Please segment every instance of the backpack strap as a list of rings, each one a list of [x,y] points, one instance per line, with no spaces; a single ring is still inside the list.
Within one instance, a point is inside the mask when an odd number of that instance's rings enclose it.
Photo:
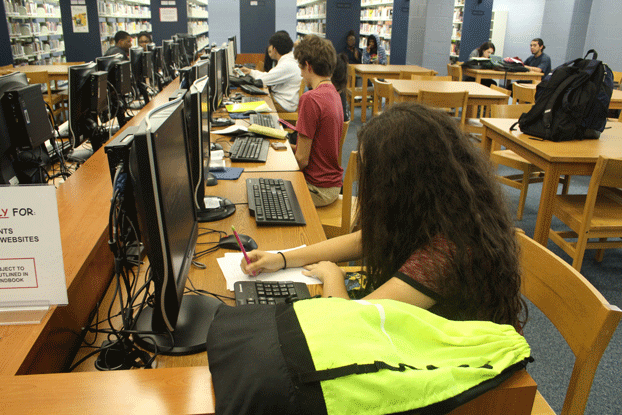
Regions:
[[[585,59],[587,59],[587,57],[591,52],[593,55],[592,59],[596,60],[598,56],[597,52],[593,49],[589,49],[591,50],[588,50],[584,58]]]
[[[545,108],[542,115],[543,125],[545,129],[545,139],[550,141],[552,133],[551,126],[552,128],[553,114],[553,107],[558,98],[559,98],[560,94],[564,93],[566,88],[574,82],[581,74],[574,74],[567,78],[558,86],[553,94],[549,99],[546,104]]]

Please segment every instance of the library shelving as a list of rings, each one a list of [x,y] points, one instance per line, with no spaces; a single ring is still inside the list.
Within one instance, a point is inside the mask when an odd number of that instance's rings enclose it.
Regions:
[[[450,61],[454,62],[458,61],[460,53],[460,43],[461,39],[462,29],[464,14],[464,0],[456,0],[454,6],[452,25],[451,45],[450,54]]]
[[[453,13],[452,26],[451,46],[449,59],[452,63],[458,61],[463,62],[467,61],[471,52],[491,39],[491,28],[492,8],[493,0],[455,0]]]
[[[13,60],[14,64],[51,64],[65,61],[65,45],[63,39],[63,30],[61,22],[61,14],[58,0],[39,0],[38,2],[22,0],[9,1],[5,0],[4,3]]]
[[[393,17],[393,10],[394,4],[393,0],[361,0],[360,25],[360,32],[359,47],[364,50],[367,46],[367,42],[364,37],[374,33],[380,37],[380,45],[383,46],[388,57],[390,56],[391,46],[391,40]]]
[[[209,30],[208,21],[208,2],[205,0],[187,0],[188,33],[197,36],[197,44],[199,49],[209,44],[209,39],[208,34]]]
[[[143,31],[151,33],[152,29],[151,24],[150,0],[101,0],[97,2],[98,8],[99,27],[101,40],[102,54],[110,47],[114,45],[114,36],[117,31],[123,30],[134,36]]]
[[[326,37],[326,22],[327,14],[326,12],[327,0],[297,0],[297,37],[299,38],[307,34],[314,34],[322,37]]]

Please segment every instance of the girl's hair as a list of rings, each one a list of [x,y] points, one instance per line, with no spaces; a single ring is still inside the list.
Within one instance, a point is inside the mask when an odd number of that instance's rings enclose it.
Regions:
[[[443,253],[449,260],[448,272],[438,269],[438,286],[442,287],[445,300],[456,306],[464,317],[522,326],[521,313],[526,308],[519,291],[520,279],[518,248],[512,223],[500,189],[487,162],[461,131],[455,121],[440,111],[413,102],[397,104],[371,120],[359,130],[359,218],[362,230],[362,247],[367,269],[377,287],[389,280],[416,251],[422,248],[433,249],[432,239],[438,236],[444,237],[453,248]]]
[[[368,38],[368,43],[373,40],[374,44],[375,45],[371,48],[370,49],[370,55],[377,54],[378,44],[378,42],[375,36],[373,35],[369,35]]]
[[[340,92],[344,91],[347,85],[348,58],[345,53],[341,53],[337,55],[336,65],[332,75],[331,80],[337,91]]]
[[[355,37],[356,39],[356,34],[354,30],[352,28],[347,34],[346,36],[346,40],[351,36]]]
[[[477,49],[478,51],[478,56],[481,57],[483,56],[483,52],[491,48],[493,49],[493,54],[496,50],[495,45],[491,42],[489,41],[484,43]]]
[[[541,38],[536,38],[532,39],[532,42],[535,41],[539,44],[538,45],[542,47],[542,50],[546,49],[545,48],[543,41]]]

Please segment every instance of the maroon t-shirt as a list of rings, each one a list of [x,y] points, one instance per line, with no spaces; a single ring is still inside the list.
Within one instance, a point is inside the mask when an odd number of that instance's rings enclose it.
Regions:
[[[320,188],[341,187],[342,183],[343,171],[338,160],[339,144],[343,126],[343,112],[341,99],[334,86],[330,83],[322,83],[312,90],[308,91],[301,96],[299,103],[299,113],[296,127],[297,131],[312,140],[311,148],[308,165],[302,171],[307,182]]]

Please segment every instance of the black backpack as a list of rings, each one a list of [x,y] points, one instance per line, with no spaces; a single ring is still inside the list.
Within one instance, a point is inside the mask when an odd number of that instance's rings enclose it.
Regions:
[[[589,50],[584,59],[578,59],[565,63],[546,75],[536,89],[535,103],[529,112],[522,114],[517,122],[511,127],[512,131],[517,123],[523,133],[556,142],[563,141],[589,139],[597,139],[605,128],[610,100],[613,88],[613,77],[612,72],[608,66],[597,59],[597,51]],[[591,52],[594,59],[586,59]]]

